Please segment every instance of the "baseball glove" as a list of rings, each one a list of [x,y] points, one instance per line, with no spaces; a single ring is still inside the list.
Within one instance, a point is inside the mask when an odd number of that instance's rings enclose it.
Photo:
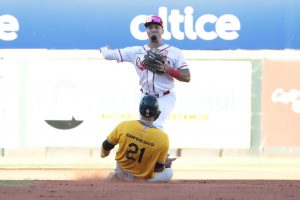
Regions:
[[[149,50],[148,50],[146,55],[144,56],[143,65],[145,68],[155,73],[161,74],[164,73],[163,69],[163,65],[164,67],[166,61],[166,57],[160,54],[160,51],[157,49],[151,49]]]

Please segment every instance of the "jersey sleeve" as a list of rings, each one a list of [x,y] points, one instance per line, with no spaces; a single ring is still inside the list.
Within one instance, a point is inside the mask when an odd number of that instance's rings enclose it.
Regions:
[[[169,149],[169,139],[167,135],[165,133],[165,137],[163,145],[161,149],[160,155],[158,159],[157,163],[165,163],[168,153]]]
[[[104,59],[109,60],[117,60],[115,61],[120,62],[120,54],[118,49],[113,50],[106,47],[102,47],[100,50],[101,53]]]
[[[136,46],[132,46],[134,47],[127,47],[122,49],[118,49],[119,53],[119,57],[120,61],[118,62],[134,62],[135,58],[136,51],[140,48]]]
[[[114,145],[117,145],[119,141],[119,132],[118,130],[120,126],[120,124],[116,127],[115,127],[113,131],[109,134],[107,138],[108,142],[109,142]]]
[[[178,69],[188,69],[188,65],[186,61],[182,52],[178,50],[178,57],[176,65],[177,70]]]
[[[118,63],[123,62],[133,62],[133,61],[135,58],[135,54],[138,49],[139,49],[138,46],[132,46],[134,47],[129,47],[118,49],[109,49],[106,47],[101,48],[100,51],[104,59],[109,60],[116,60]]]

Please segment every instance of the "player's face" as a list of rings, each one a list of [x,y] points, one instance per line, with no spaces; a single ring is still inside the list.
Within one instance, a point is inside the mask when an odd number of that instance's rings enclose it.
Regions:
[[[149,25],[148,24],[146,31],[147,29],[147,34],[149,39],[150,38],[154,35],[156,35],[159,40],[161,40],[161,37],[164,31],[162,27],[159,25],[154,23]]]

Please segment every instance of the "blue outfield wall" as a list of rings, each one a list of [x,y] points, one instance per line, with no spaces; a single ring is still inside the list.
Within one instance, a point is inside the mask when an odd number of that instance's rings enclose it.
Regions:
[[[246,0],[242,1],[230,0],[188,0],[184,1],[164,0],[159,1],[149,0],[132,0],[128,1],[118,0],[50,0],[39,1],[35,0],[0,0],[0,48],[36,48],[59,49],[96,49],[105,44],[109,44],[114,48],[144,44],[146,39],[143,23],[147,15],[160,15],[164,20],[166,25],[164,38],[165,42],[183,49],[192,50],[218,50],[241,49],[255,50],[264,49],[300,49],[300,0],[267,0],[263,1],[257,0]]]

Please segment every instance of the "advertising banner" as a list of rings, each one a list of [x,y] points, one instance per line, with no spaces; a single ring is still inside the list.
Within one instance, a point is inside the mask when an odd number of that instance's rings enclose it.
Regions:
[[[131,64],[122,63],[118,64],[114,61],[92,60],[77,60],[43,59],[45,60],[32,61],[28,63],[27,73],[26,128],[26,146],[68,146],[99,147],[101,143],[119,122],[127,120],[139,119],[138,107],[141,95],[138,84],[138,77]],[[178,82],[176,87],[177,93],[177,102],[174,110],[165,126],[165,131],[169,134],[171,148],[208,148],[250,148],[251,100],[251,62],[247,61],[190,61],[189,65],[193,74],[199,74],[189,83]]]
[[[35,48],[58,49],[97,49],[101,46],[109,44],[114,48],[122,48],[126,46],[141,45],[147,43],[147,38],[143,24],[148,15],[157,15],[161,16],[165,24],[163,37],[166,43],[187,50],[220,50],[247,49],[251,50],[260,49],[300,49],[300,28],[299,24],[300,14],[300,1],[296,0],[281,1],[277,0],[268,1],[250,0],[239,1],[233,0],[213,0],[209,1],[199,0],[180,1],[166,0],[157,1],[151,0],[144,1],[136,0],[127,1],[126,3],[122,0],[50,0],[41,1],[31,0],[22,1],[18,0],[1,0],[0,5],[0,48]]]
[[[174,110],[167,124],[166,130],[170,135],[171,146],[181,148],[242,148],[246,149],[250,148],[251,128],[251,81],[252,63],[249,61],[189,61],[190,68],[192,74],[197,74],[197,76],[192,76],[191,82],[187,84],[185,83],[177,82],[177,102]]]
[[[21,89],[20,88],[21,84],[20,79],[21,81],[20,73],[21,75],[19,63],[15,61],[5,61],[0,59],[0,148],[7,147],[15,147],[19,145],[22,141],[20,135],[20,121],[21,117],[20,112],[20,99],[21,95],[20,93]]]
[[[262,94],[262,108],[261,129],[261,145],[264,147],[299,147],[300,145],[300,94],[300,81],[299,77],[300,71],[300,61],[276,61],[268,60],[263,64]]]
[[[50,146],[59,147],[99,147],[106,137],[120,121],[127,119],[137,119],[140,92],[136,78],[134,68],[129,64],[118,64],[115,62],[105,62],[97,60],[55,59],[49,59],[45,58],[38,60],[32,60],[28,62],[27,75],[27,90],[26,118],[27,122],[26,131],[26,145],[37,147]],[[116,69],[119,73],[113,73]]]

